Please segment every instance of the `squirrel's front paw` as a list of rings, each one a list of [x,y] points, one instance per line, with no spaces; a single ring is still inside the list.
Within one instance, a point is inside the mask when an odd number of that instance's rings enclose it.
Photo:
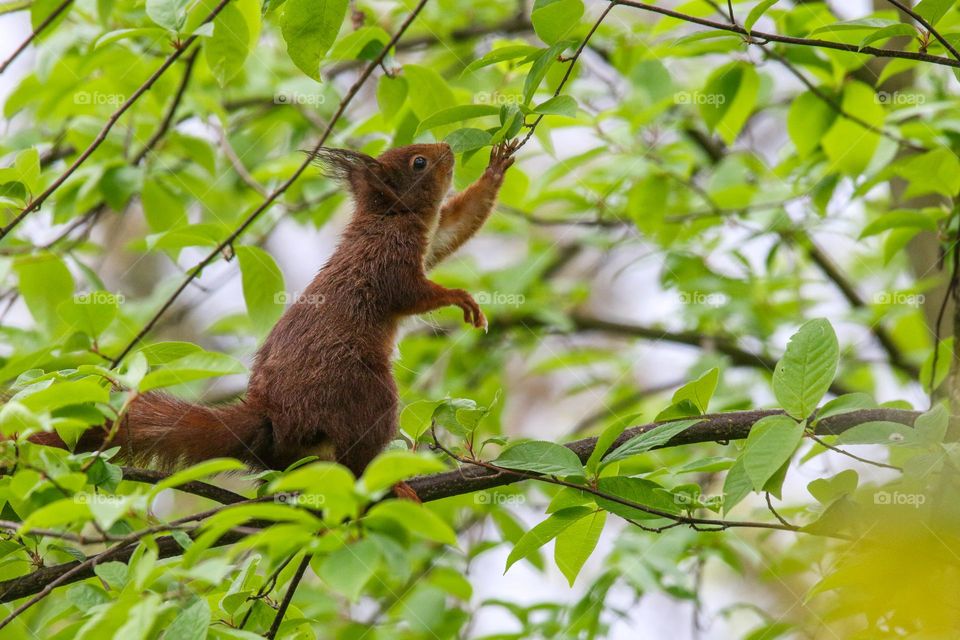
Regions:
[[[502,181],[506,171],[514,162],[514,154],[519,145],[518,140],[510,140],[512,141],[498,143],[492,149],[489,162],[486,171],[489,176],[498,181]]]
[[[468,292],[459,289],[453,291],[456,298],[453,303],[463,310],[465,322],[474,326],[474,327],[486,329],[487,325],[487,321],[478,304]]]

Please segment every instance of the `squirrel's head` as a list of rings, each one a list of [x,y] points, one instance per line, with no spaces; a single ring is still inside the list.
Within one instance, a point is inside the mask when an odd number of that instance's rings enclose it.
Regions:
[[[341,180],[349,187],[357,202],[357,210],[386,215],[420,214],[429,215],[434,214],[450,188],[454,161],[453,153],[446,143],[416,144],[388,150],[376,158],[358,152],[342,149],[321,148],[314,156],[324,168],[327,175]]]

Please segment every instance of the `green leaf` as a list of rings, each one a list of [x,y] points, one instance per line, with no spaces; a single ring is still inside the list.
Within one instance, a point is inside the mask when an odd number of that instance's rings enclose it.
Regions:
[[[406,79],[401,76],[396,76],[382,75],[378,83],[377,92],[377,99],[381,114],[386,121],[391,121],[404,104],[407,98],[408,90],[408,85]]]
[[[249,53],[256,43],[260,30],[261,13],[258,0],[233,0],[214,18],[212,35],[203,47],[207,63],[221,87],[225,87],[241,70]]]
[[[561,42],[543,50],[534,59],[533,63],[526,77],[524,84],[524,105],[529,104],[546,75],[550,67],[555,63],[557,58],[564,49],[568,47],[568,42]]]
[[[65,498],[45,505],[29,514],[19,529],[19,534],[23,535],[36,528],[48,528],[60,526],[67,524],[76,524],[88,521],[91,515],[88,505],[81,501],[70,498]]]
[[[284,311],[284,277],[278,266],[270,254],[256,246],[241,246],[236,249],[241,271],[243,294],[252,324],[258,336],[264,336],[271,330]]]
[[[851,31],[871,29],[881,29],[898,24],[895,20],[876,18],[862,18],[846,21],[841,21],[820,27],[810,31],[809,36],[813,36],[825,32],[834,32]]]
[[[20,398],[20,402],[29,409],[36,412],[48,412],[70,405],[90,403],[105,403],[109,401],[109,391],[94,377],[82,378],[84,379],[56,383],[44,389]]]
[[[366,469],[362,477],[362,481],[367,491],[373,492],[388,488],[403,480],[418,475],[439,472],[446,469],[445,464],[433,456],[420,454],[405,450],[388,450],[375,458]]]
[[[837,117],[828,131],[822,136],[821,145],[831,163],[831,171],[839,171],[850,176],[859,175],[867,168],[881,139],[879,134],[848,118]],[[882,127],[885,117],[885,112],[872,87],[858,81],[850,81],[845,86],[841,103],[844,113],[856,114],[858,119],[876,128]]]
[[[460,153],[477,150],[491,143],[492,137],[490,133],[479,129],[471,128],[463,128],[451,132],[445,139],[454,153]]]
[[[224,354],[212,352],[198,352],[190,354],[166,364],[163,368],[152,371],[143,378],[139,390],[144,391],[181,384],[195,380],[212,377],[235,374],[242,374],[246,372],[246,368],[237,360]]]
[[[945,439],[949,422],[949,414],[942,403],[938,403],[929,410],[921,415],[915,420],[914,427],[919,442],[929,445],[939,445],[943,443]]]
[[[38,191],[40,185],[39,181],[41,172],[39,153],[35,148],[28,148],[16,155],[14,162],[14,170],[15,180],[21,182],[31,194]]]
[[[808,321],[791,337],[784,355],[777,364],[773,376],[773,391],[782,408],[791,416],[799,420],[804,419],[811,415],[832,383],[836,373],[839,360],[839,348],[836,335],[829,321],[821,318]]]
[[[465,68],[461,75],[465,75],[473,72],[480,68],[501,62],[521,58],[529,59],[532,55],[541,49],[528,45],[510,45],[494,49],[479,59],[472,62]]]
[[[14,400],[9,400],[0,407],[0,432],[4,436],[9,437],[27,430],[39,430],[43,427],[40,419],[26,406]]]
[[[182,28],[186,21],[187,13],[187,8],[190,3],[189,0],[146,0],[146,12],[148,16],[155,23],[166,29],[173,31],[178,31]]]
[[[682,420],[658,425],[652,429],[630,439],[603,459],[603,465],[637,455],[666,444],[675,436],[701,421],[697,419],[691,420]]]
[[[605,524],[607,515],[605,511],[599,510],[575,522],[557,535],[554,551],[555,562],[560,570],[567,579],[571,587],[585,562],[594,551]]]
[[[787,117],[787,132],[798,153],[802,158],[807,156],[820,147],[821,137],[828,131],[838,116],[835,110],[831,108],[829,104],[812,92],[808,91],[799,95],[792,100]]]
[[[141,195],[141,201],[147,222],[153,232],[163,232],[186,221],[186,210],[182,201],[163,185],[161,181],[155,178],[147,178],[144,183]]]
[[[478,406],[475,401],[465,398],[449,398],[437,403],[424,403],[424,406],[408,405],[405,410],[412,408],[419,410],[432,409],[428,420],[424,421],[427,427],[434,424],[454,434],[465,437],[474,432],[482,419],[489,414],[490,408]],[[417,436],[426,430],[416,428]]]
[[[198,480],[205,477],[231,471],[245,470],[246,466],[238,460],[227,458],[219,458],[205,461],[191,466],[168,477],[154,485],[149,494],[150,500],[164,490],[177,487],[192,481]]]
[[[457,102],[447,81],[434,69],[427,67],[415,65],[404,65],[403,74],[408,84],[407,101],[417,118],[422,121],[440,111],[457,106]]]
[[[535,31],[542,41],[549,45],[554,44],[577,27],[584,12],[584,6],[582,0],[535,0],[531,15],[531,21]]]
[[[860,49],[878,41],[900,36],[916,37],[918,33],[917,29],[911,24],[897,23],[879,29],[864,37],[859,44]]]
[[[952,336],[939,342],[936,349],[932,349],[921,367],[919,379],[924,389],[931,390],[938,388],[946,378],[950,371],[953,352],[954,337]],[[937,366],[934,371],[934,364]]]
[[[680,505],[669,491],[655,482],[642,478],[619,476],[601,477],[597,484],[597,489],[604,494],[620,498],[628,502],[647,507],[656,511],[674,515],[680,512]],[[610,512],[631,520],[647,520],[665,517],[606,497],[596,496],[595,501],[602,508]]]
[[[883,421],[874,421],[857,425],[838,435],[836,441],[837,445],[862,444],[883,444],[890,445],[915,444],[918,438],[915,430],[903,424]]]
[[[281,8],[280,26],[288,54],[295,65],[311,78],[321,82],[320,63],[336,39],[347,12],[349,0],[286,0]]]
[[[170,625],[166,628],[164,638],[171,640],[204,640],[207,636],[211,618],[211,612],[206,600],[199,597],[194,599],[186,608],[181,609]]]
[[[49,253],[39,253],[25,257],[18,258],[13,265],[19,279],[19,291],[35,321],[40,325],[45,327],[48,333],[53,334],[60,324],[57,309],[61,302],[70,298],[74,289],[73,277],[61,258]]]
[[[437,127],[480,117],[496,115],[501,111],[499,107],[492,105],[475,104],[473,105],[461,105],[442,110],[435,113],[422,121],[417,129],[417,133],[430,130]]]
[[[911,209],[902,209],[888,212],[880,216],[867,225],[862,231],[859,238],[864,239],[893,229],[904,228],[914,228],[932,231],[937,230],[937,220],[923,210]]]
[[[684,400],[688,400],[698,409],[700,414],[706,413],[710,399],[715,391],[719,380],[719,369],[715,367],[708,371],[699,378],[684,385],[673,394],[672,403],[678,403]]]
[[[759,20],[768,9],[778,2],[778,0],[763,0],[752,8],[743,24],[744,29],[749,33],[758,20]]]
[[[123,297],[104,291],[95,291],[95,292],[74,296],[72,300],[62,301],[58,307],[59,314],[74,330],[83,332],[89,336],[96,338],[111,324],[118,312],[119,302]]]
[[[527,532],[517,541],[507,559],[504,574],[516,562],[527,557],[572,525],[594,511],[587,507],[577,506],[557,511],[548,518]]]
[[[326,557],[320,565],[319,575],[329,587],[352,602],[356,602],[362,592],[363,588],[375,573],[380,563],[381,552],[377,543],[369,539],[361,539],[354,543],[343,546]]]
[[[370,525],[374,525],[379,521],[388,519],[401,526],[415,536],[453,546],[457,545],[456,533],[448,524],[432,511],[423,505],[406,500],[390,500],[376,504],[372,507],[364,520]]]
[[[728,145],[734,142],[756,106],[760,83],[758,74],[752,65],[740,62],[733,62],[717,69],[709,78],[703,92],[704,99],[699,101],[700,112],[703,119],[711,131],[715,131]]]
[[[847,469],[829,478],[818,478],[814,480],[807,485],[808,490],[817,501],[824,505],[828,505],[836,499],[854,492],[858,485],[859,477],[856,471],[851,469]]]
[[[954,4],[956,0],[921,0],[913,10],[928,21],[931,25],[935,26],[949,11]]]
[[[566,95],[560,95],[549,99],[537,106],[532,110],[536,113],[545,114],[560,115],[570,117],[575,117],[577,112],[577,104],[575,99]]]
[[[761,491],[767,482],[791,457],[802,439],[804,426],[787,416],[775,415],[763,418],[755,423],[750,431],[742,457],[745,471],[755,490]]]
[[[562,477],[571,476],[584,476],[584,469],[577,455],[570,449],[561,445],[545,441],[532,441],[517,444],[504,451],[493,463],[499,466],[510,469],[528,471],[548,475],[554,475]]]
[[[598,438],[593,450],[585,466],[590,473],[594,473],[598,468],[601,460],[615,441],[623,432],[628,425],[628,421],[618,421],[605,428]]]
[[[895,173],[910,183],[904,194],[904,198],[911,198],[931,194],[939,194],[951,199],[960,192],[960,159],[949,149],[945,147],[939,147],[929,152],[911,156],[898,161],[894,165]]]
[[[742,455],[729,470],[725,478],[723,489],[724,498],[723,501],[723,514],[727,514],[748,495],[750,494],[753,488],[752,482],[746,471]]]

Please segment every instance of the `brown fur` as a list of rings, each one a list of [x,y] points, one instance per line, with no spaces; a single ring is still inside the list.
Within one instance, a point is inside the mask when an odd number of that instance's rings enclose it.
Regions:
[[[487,323],[478,305],[465,290],[447,289],[427,279],[425,271],[457,249],[482,226],[492,209],[506,169],[512,164],[512,147],[497,147],[482,178],[441,207],[452,178],[453,156],[448,145],[442,144],[413,145],[390,150],[375,159],[353,151],[325,149],[317,156],[328,172],[348,185],[355,199],[355,213],[332,257],[298,299],[287,309],[256,354],[246,400],[223,408],[196,405],[159,393],[148,393],[135,400],[114,441],[126,461],[168,468],[221,456],[236,457],[255,467],[282,468],[298,459],[332,447],[334,458],[358,475],[397,433],[398,397],[390,363],[400,319],[453,304],[463,309],[465,321],[481,328]],[[91,429],[77,447],[91,450],[102,442],[103,432]],[[55,434],[40,434],[35,441],[63,447]],[[412,166],[417,155],[427,159],[427,167],[419,171]]]

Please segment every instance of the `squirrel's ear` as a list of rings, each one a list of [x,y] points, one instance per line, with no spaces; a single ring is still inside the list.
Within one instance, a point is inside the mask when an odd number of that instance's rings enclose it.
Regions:
[[[348,186],[358,200],[363,200],[378,209],[392,209],[399,200],[393,188],[387,168],[376,159],[363,153],[350,150],[324,147],[310,154],[315,163],[321,166],[325,175],[342,182]]]
[[[365,154],[350,150],[323,147],[313,152],[307,152],[315,164],[319,166],[327,177],[345,182],[349,184],[362,175],[376,171],[380,168],[377,160]]]

